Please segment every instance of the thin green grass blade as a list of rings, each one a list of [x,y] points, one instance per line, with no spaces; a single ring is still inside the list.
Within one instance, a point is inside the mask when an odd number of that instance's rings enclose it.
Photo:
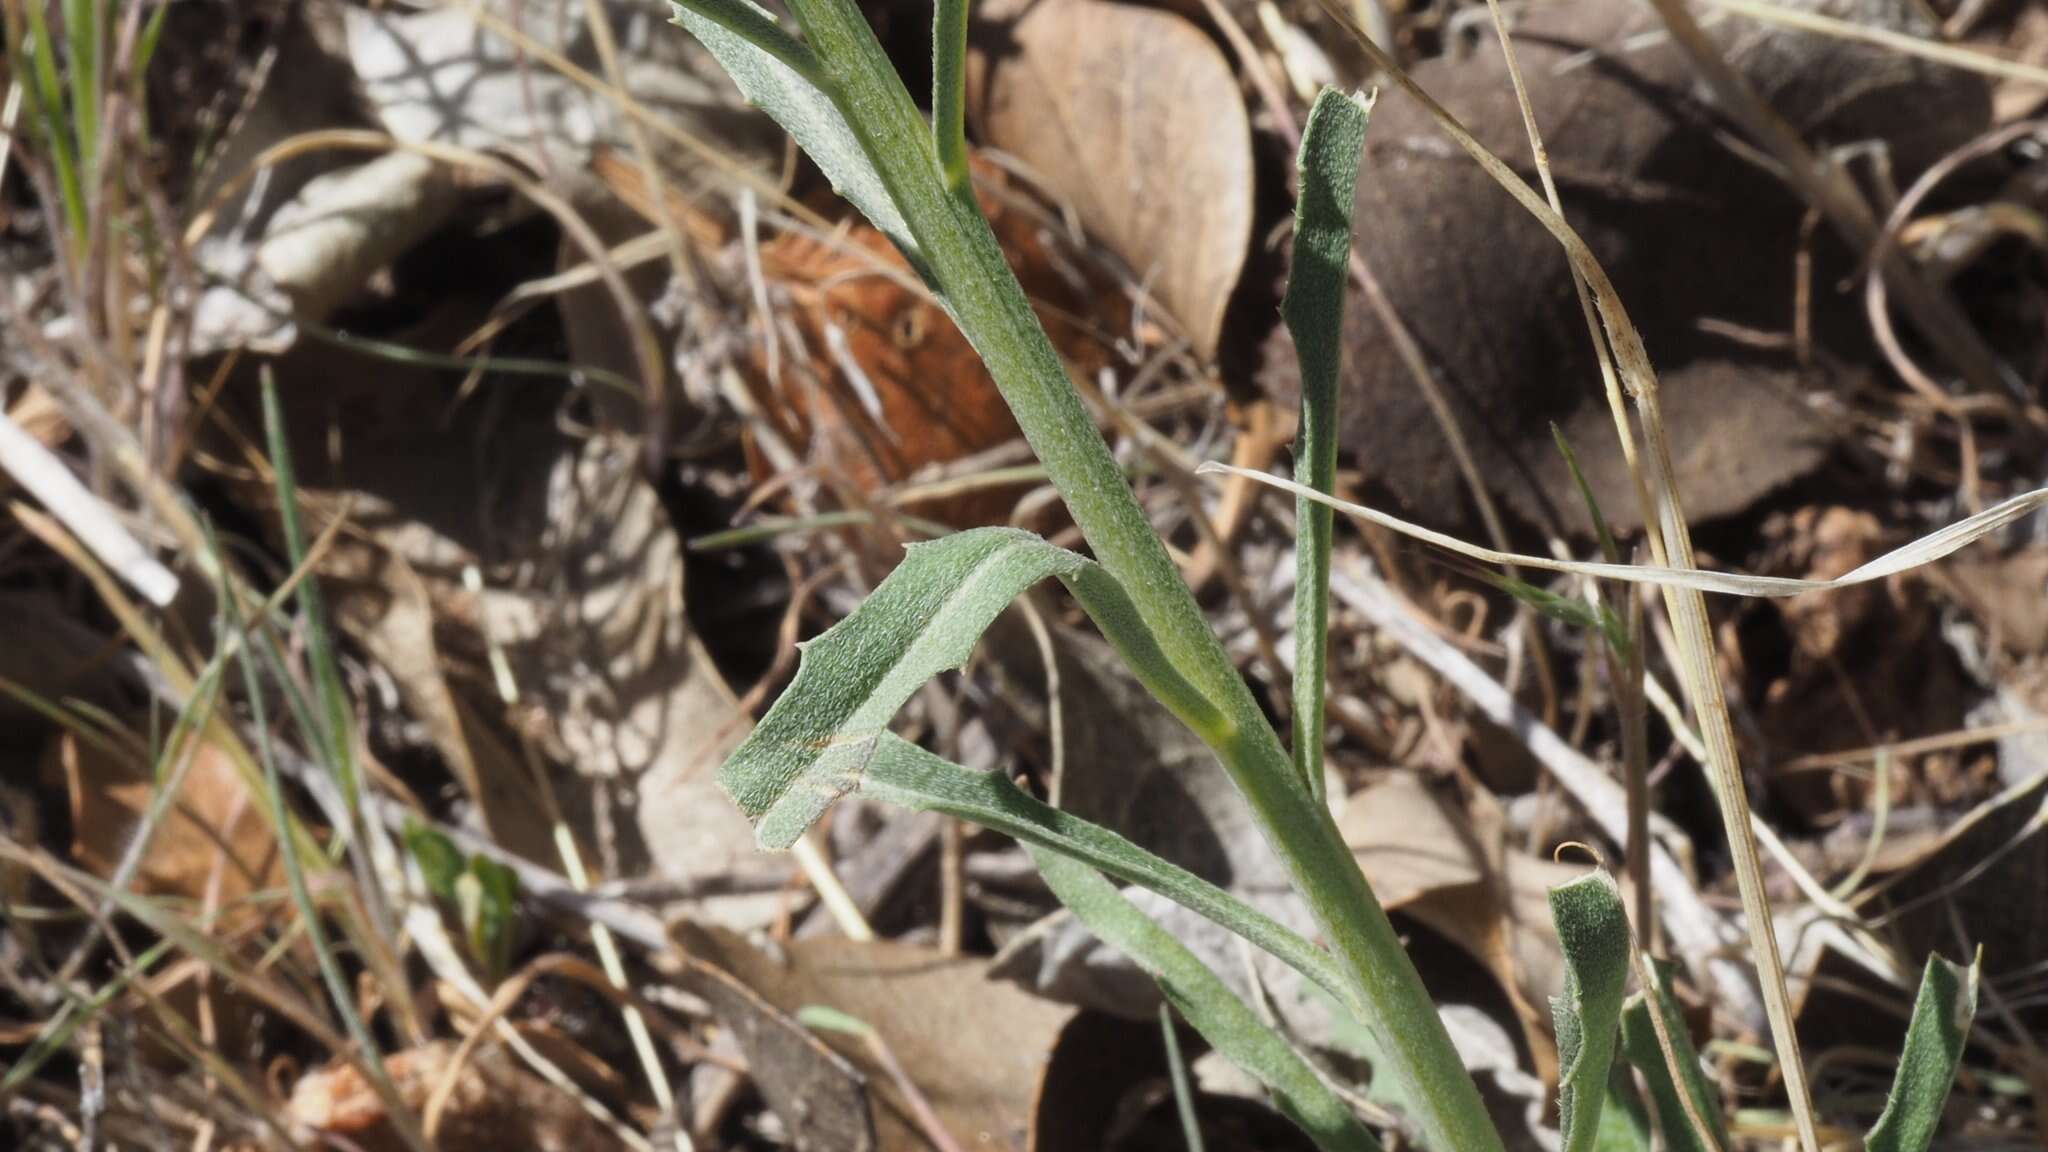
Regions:
[[[1357,97],[1326,87],[1319,93],[1308,119],[1297,161],[1299,181],[1292,266],[1281,313],[1297,350],[1301,376],[1299,428],[1295,449],[1297,483],[1325,493],[1334,491],[1343,306],[1349,270],[1356,182],[1371,106]],[[1312,797],[1323,795],[1323,752],[1328,633],[1329,569],[1334,513],[1328,506],[1298,498],[1292,758]]]
[[[1056,895],[1096,936],[1124,953],[1157,981],[1163,993],[1188,1022],[1225,1056],[1271,1089],[1278,1107],[1326,1152],[1378,1152],[1381,1145],[1296,1053],[1188,949],[1123,896],[1108,880],[1084,863],[1033,846],[1032,859]]]
[[[292,900],[316,957],[316,964],[332,1002],[361,1058],[361,1066],[403,1141],[415,1152],[429,1152],[429,1146],[415,1116],[407,1109],[385,1067],[381,1051],[356,1007],[356,1002],[323,923],[298,855],[288,850],[280,854]],[[250,712],[252,740],[263,769],[263,795],[274,831],[282,839],[292,823],[264,702],[265,696],[253,662],[243,658],[240,663]],[[220,599],[231,635],[242,645],[250,639],[234,595]],[[267,423],[274,423],[275,396],[266,371],[263,390]],[[215,564],[224,565],[217,542],[208,537]],[[281,487],[286,473],[279,471]]]
[[[101,46],[104,25],[100,0],[64,0],[67,46],[69,59],[66,71],[71,97],[70,113],[81,178],[87,195],[97,182],[100,87],[103,65]]]
[[[1158,1012],[1164,1049],[1177,1111],[1181,1124],[1186,1152],[1206,1152],[1201,1127],[1195,1105],[1195,1092],[1181,1048],[1171,1007],[1162,1001]]]
[[[64,127],[65,97],[56,62],[56,50],[40,0],[25,4],[28,13],[31,41],[26,50],[26,69],[34,81],[22,87],[34,106],[55,177],[62,205],[71,233],[69,240],[75,256],[86,242],[88,219],[80,184],[74,141]],[[25,70],[17,63],[17,75]]]
[[[1581,470],[1575,453],[1560,426],[1553,421],[1550,425],[1554,441],[1565,463],[1593,524],[1605,559],[1611,563],[1620,563],[1622,559],[1619,547],[1595,495]]]
[[[311,735],[318,746],[319,759],[334,777],[351,811],[360,799],[352,738],[352,710],[342,682],[317,578],[309,572],[294,591],[303,618],[308,656],[322,713]],[[262,412],[288,559],[295,571],[305,564],[308,543],[299,511],[294,465],[285,434],[274,374],[266,364],[260,374]]]
[[[1649,1015],[1651,1004],[1643,991],[1630,996],[1624,1008],[1622,1019],[1622,1043],[1625,1056],[1646,1080],[1655,1106],[1657,1125],[1670,1152],[1718,1152],[1729,1144],[1718,1094],[1706,1077],[1671,990],[1672,965],[1652,958],[1649,963],[1658,985],[1656,996],[1671,1038],[1678,1071],[1694,1107],[1707,1124],[1713,1144],[1705,1144],[1689,1120]]]
[[[748,0],[681,0],[672,4],[676,22],[698,38],[728,72],[747,99],[773,117],[822,170],[836,190],[896,244],[916,268],[925,266],[909,229],[882,180],[825,88],[831,83],[825,69],[809,47],[786,31],[767,11]]]
[[[837,797],[833,783],[817,771],[826,753],[873,741],[917,688],[940,673],[964,666],[981,634],[1016,596],[1047,577],[1061,577],[1150,690],[1185,719],[1201,722],[1214,712],[1159,651],[1119,585],[1093,562],[1023,531],[989,527],[910,546],[898,567],[853,614],[805,645],[796,678],[719,772],[719,783],[755,824],[763,848],[786,849]]]
[[[1965,968],[1936,955],[1930,955],[1907,1030],[1904,1049],[1886,1107],[1865,1138],[1866,1152],[1926,1152],[1935,1137],[1976,1010],[1981,957]]]
[[[140,34],[134,58],[133,83],[139,87],[148,71],[161,40],[161,36],[169,9],[169,5],[158,5],[150,15]]]
[[[1597,871],[1549,890],[1548,897],[1566,963],[1564,995],[1552,1000],[1560,1063],[1558,1099],[1563,1152],[1592,1152],[1600,1143],[1603,1108],[1606,1100],[1630,963],[1631,936],[1619,890],[1605,871]]]

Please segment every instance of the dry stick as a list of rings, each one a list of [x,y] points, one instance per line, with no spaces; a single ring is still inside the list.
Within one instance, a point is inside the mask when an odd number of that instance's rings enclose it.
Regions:
[[[1632,646],[1625,669],[1619,660],[1609,658],[1610,679],[1614,680],[1622,730],[1629,810],[1629,832],[1625,845],[1625,865],[1634,890],[1637,918],[1652,943],[1655,939],[1654,894],[1648,879],[1648,838],[1647,739],[1642,693],[1643,671],[1641,597],[1629,590]],[[1571,272],[1575,294],[1594,347],[1606,397],[1636,496],[1645,532],[1661,559],[1662,547],[1632,433],[1622,401],[1620,385],[1586,281],[1574,265]],[[1562,217],[1563,207],[1527,88],[1498,0],[1487,0],[1545,196],[1553,211]]]
[[[1996,56],[1981,50],[1933,40],[1887,28],[1843,20],[1814,12],[1753,0],[1704,0],[1707,5],[1760,22],[1784,26],[1852,41],[1863,42],[1958,69],[2048,88],[2048,68]]]
[[[553,975],[573,979],[608,999],[618,1008],[661,1023],[668,1042],[688,1047],[694,1060],[730,1066],[669,1025],[654,1006],[629,989],[616,986],[598,968],[574,953],[553,953],[536,958],[500,984],[485,1009],[451,1057],[428,1095],[423,1112],[423,1127],[429,1141],[435,1141],[445,1110],[461,1075],[481,1042],[494,1033],[495,1026],[518,1002],[530,986],[542,976]]]
[[[2042,130],[2038,122],[2021,122],[1988,132],[1948,154],[1922,174],[1899,199],[1877,233],[1869,254],[1872,264],[1881,264],[1896,252],[1899,240],[1914,211],[1944,180],[1962,166],[2002,148],[2025,136],[2041,136]],[[1952,396],[1926,375],[1902,346],[1891,323],[1887,303],[1887,286],[1883,277],[1871,276],[1865,280],[1865,310],[1879,345],[1899,375],[1915,391],[1926,397],[1939,411],[1957,421],[1968,445],[1971,428],[1968,415],[1960,410]],[[2026,418],[2010,398],[2000,393],[1988,393],[2015,424],[2025,425]],[[1974,468],[1965,474],[1965,490],[1974,507]]]

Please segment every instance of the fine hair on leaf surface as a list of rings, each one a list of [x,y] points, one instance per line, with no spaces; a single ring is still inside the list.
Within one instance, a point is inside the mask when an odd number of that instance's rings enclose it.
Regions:
[[[797,0],[791,6],[804,35],[804,48],[745,0],[683,0],[677,18],[706,44],[748,96],[784,125],[840,189],[911,260],[975,348],[1095,556],[1086,564],[1056,556],[1050,546],[970,532],[966,543],[933,542],[940,552],[906,556],[905,566],[953,577],[944,595],[892,577],[868,604],[840,624],[834,663],[806,659],[791,687],[719,776],[770,845],[792,842],[847,786],[848,774],[812,775],[834,740],[850,738],[877,751],[891,746],[880,731],[918,684],[965,659],[972,642],[1010,599],[1044,576],[1060,575],[1149,690],[1213,748],[1325,933],[1343,1003],[1382,1036],[1388,1070],[1416,1102],[1418,1127],[1440,1147],[1492,1152],[1502,1143],[1434,1005],[1329,813],[1306,782],[1181,577],[1042,329],[974,199],[948,178],[943,153],[952,149],[951,93],[941,97],[938,133],[917,107],[853,0]],[[934,76],[964,82],[962,39],[948,27],[934,30]],[[979,571],[998,552],[1010,557]]]
[[[1295,449],[1296,483],[1324,494],[1334,490],[1345,287],[1348,280],[1356,181],[1370,115],[1367,101],[1324,88],[1313,106],[1302,139],[1297,167],[1299,185],[1292,264],[1281,311],[1302,365],[1299,428]],[[1293,687],[1293,757],[1307,787],[1319,799],[1323,792],[1323,738],[1329,621],[1329,572],[1333,515],[1330,507],[1300,496],[1296,502],[1295,661]]]
[[[792,845],[847,792],[970,820],[1022,840],[1057,895],[1092,929],[1153,974],[1190,1023],[1268,1086],[1321,1147],[1371,1147],[1368,1136],[1268,1030],[1188,952],[1120,895],[1107,877],[1168,896],[1276,955],[1331,993],[1385,1048],[1375,1070],[1400,1086],[1422,1144],[1449,1152],[1492,1152],[1502,1146],[1472,1076],[1321,796],[1333,511],[1344,511],[1477,561],[1662,587],[1679,642],[1680,680],[1695,706],[1732,845],[1766,1003],[1803,1137],[1813,1132],[1772,926],[1762,901],[1726,708],[1713,665],[1702,592],[1777,597],[1880,579],[1935,560],[2048,504],[2048,489],[2016,498],[1828,582],[1705,573],[1693,564],[1648,356],[1607,276],[1565,220],[1545,166],[1546,202],[1368,43],[1366,55],[1429,107],[1456,141],[1559,240],[1578,276],[1642,499],[1653,566],[1628,565],[1603,530],[1601,564],[1489,550],[1335,499],[1335,424],[1354,197],[1370,103],[1329,89],[1317,96],[1302,142],[1293,270],[1282,311],[1303,371],[1294,482],[1243,471],[1296,497],[1294,728],[1283,741],[1194,598],[1039,324],[971,192],[963,124],[966,3],[943,0],[934,8],[931,118],[920,111],[854,0],[790,0],[800,37],[749,0],[679,0],[677,21],[701,39],[749,97],[782,124],[845,197],[897,246],[974,347],[1088,546],[1088,557],[1014,529],[972,529],[913,546],[864,603],[806,646],[795,678],[718,776],[768,849]],[[1319,945],[1111,831],[1042,804],[1008,779],[973,772],[890,732],[897,711],[931,678],[965,665],[981,635],[1014,599],[1056,576],[1146,687],[1214,751],[1316,921]],[[1566,1152],[1584,1152],[1641,1129],[1613,1075],[1618,1051],[1642,1073],[1671,1147],[1727,1148],[1723,1117],[1664,987],[1623,1005],[1634,949],[1615,881],[1598,872],[1552,893],[1567,987],[1554,1006],[1563,1062],[1560,1104]],[[1639,658],[1642,632],[1614,613],[1515,582],[1508,591],[1600,634],[1623,663]],[[1639,463],[1620,399],[1622,386],[1636,400],[1649,444]]]

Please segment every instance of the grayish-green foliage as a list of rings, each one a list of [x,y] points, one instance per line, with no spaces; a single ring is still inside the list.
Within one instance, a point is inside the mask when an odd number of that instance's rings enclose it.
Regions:
[[[1605,871],[1595,871],[1575,881],[1551,889],[1548,898],[1566,962],[1564,994],[1551,1000],[1560,1056],[1559,1107],[1563,1152],[1588,1152],[1597,1146],[1630,964],[1631,937],[1619,891]]]
[[[853,791],[912,810],[945,813],[1081,861],[1123,881],[1153,890],[1238,934],[1341,997],[1345,988],[1327,953],[1211,883],[1138,847],[1114,832],[1038,801],[1003,777],[956,764],[885,731],[863,740],[838,743],[818,761],[806,786],[835,797]]]
[[[1300,362],[1301,395],[1295,465],[1297,483],[1324,493],[1333,492],[1337,442],[1337,414],[1345,289],[1348,279],[1356,180],[1370,114],[1368,103],[1326,87],[1314,103],[1303,135],[1297,165],[1299,186],[1292,263],[1282,311]],[[1298,497],[1295,606],[1296,661],[1293,688],[1292,758],[1311,794],[1321,797],[1327,652],[1329,566],[1334,513],[1328,506]]]
[[[1157,696],[1199,710],[1201,698],[1159,653],[1121,588],[1094,562],[1020,530],[987,527],[908,547],[902,563],[856,611],[805,646],[796,678],[720,772],[719,783],[757,825],[757,838],[766,849],[786,849],[841,795],[879,745],[875,740],[915,690],[938,674],[964,666],[981,634],[1017,596],[1046,577],[1060,576]]]
[[[1669,1152],[1720,1152],[1728,1143],[1717,1093],[1700,1068],[1698,1055],[1671,991],[1672,965],[1653,959],[1648,961],[1657,981],[1656,998],[1671,1038],[1679,1074],[1699,1114],[1706,1121],[1715,1144],[1705,1147],[1688,1118],[1649,1015],[1651,1008],[1647,995],[1640,991],[1628,998],[1622,1016],[1622,1041],[1625,1057],[1641,1073],[1650,1090],[1656,1111],[1657,1125]]]
[[[1277,1105],[1326,1152],[1378,1152],[1379,1144],[1294,1050],[1268,1026],[1185,946],[1156,924],[1091,867],[1051,852],[1033,847],[1032,858],[1057,897],[1099,938],[1121,951],[1157,981],[1163,993],[1187,1021],[1219,1051],[1272,1090]]]
[[[750,0],[720,0],[688,6],[674,5],[675,22],[689,30],[711,51],[749,101],[768,112],[790,135],[833,184],[836,191],[857,208],[914,263],[921,265],[916,244],[896,205],[838,109],[816,83],[818,65],[809,48],[782,29],[773,16]]]
[[[1928,960],[1908,1028],[1904,1050],[1885,1109],[1864,1140],[1867,1152],[1926,1152],[1938,1128],[1977,1007],[1979,960],[1965,968],[1934,954]]]

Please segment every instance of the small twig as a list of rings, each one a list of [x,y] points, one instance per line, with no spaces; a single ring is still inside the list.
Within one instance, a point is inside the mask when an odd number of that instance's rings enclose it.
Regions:
[[[159,608],[168,606],[180,588],[178,578],[151,555],[103,502],[81,483],[58,457],[0,410],[0,467],[18,481],[106,565],[151,603]]]

